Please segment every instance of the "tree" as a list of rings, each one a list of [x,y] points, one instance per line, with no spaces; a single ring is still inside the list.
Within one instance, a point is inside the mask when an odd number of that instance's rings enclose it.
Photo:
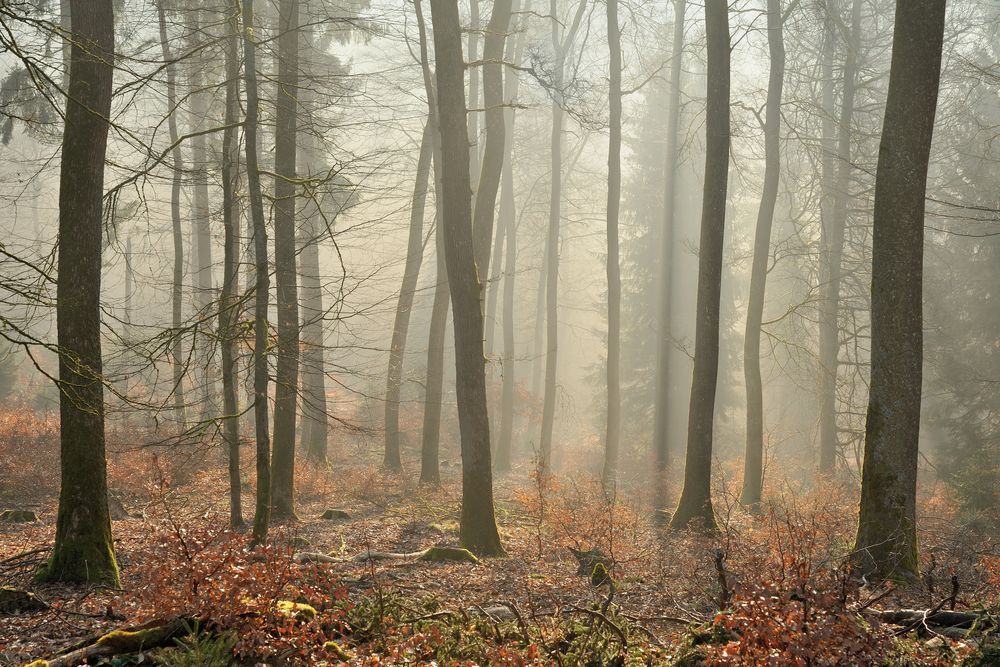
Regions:
[[[275,519],[294,519],[294,471],[296,416],[299,367],[299,325],[296,221],[299,58],[299,0],[282,0],[279,4],[278,31],[278,73],[276,89],[274,209],[277,330],[277,365],[275,377],[274,424],[272,461],[272,500]]]
[[[254,543],[261,543],[266,537],[270,521],[271,493],[270,438],[268,407],[268,317],[270,280],[269,276],[267,228],[264,215],[257,147],[259,116],[259,103],[256,64],[256,44],[254,34],[254,0],[243,0],[243,14],[244,83],[246,94],[244,130],[246,168],[255,261],[253,378],[254,396],[253,400],[256,444],[256,498],[253,531]]]
[[[547,469],[551,463],[553,429],[555,412],[558,351],[558,280],[563,168],[562,153],[562,138],[564,118],[563,93],[566,60],[575,40],[588,0],[580,0],[572,22],[564,36],[560,40],[560,29],[562,25],[557,14],[557,0],[550,0],[551,36],[554,59],[551,87],[552,107],[552,119],[550,140],[551,172],[549,223],[545,249],[545,304],[546,344],[543,409],[539,450],[539,464],[542,469]]]
[[[822,275],[823,291],[820,313],[820,376],[821,380],[819,425],[820,447],[819,471],[826,474],[834,470],[838,450],[837,427],[837,383],[840,347],[839,334],[840,297],[842,277],[842,267],[852,162],[851,144],[860,32],[861,0],[853,0],[849,40],[842,76],[842,97],[838,125],[836,154],[833,147],[832,124],[833,114],[832,63],[834,43],[833,23],[839,20],[837,2],[830,0],[827,9],[826,45],[824,52],[823,72],[829,72],[829,83],[824,83],[824,154],[822,166],[824,190]],[[836,156],[836,170],[831,164]]]
[[[439,454],[440,419],[442,406],[444,364],[444,347],[450,298],[444,248],[441,198],[443,190],[442,175],[441,135],[438,129],[438,106],[429,57],[427,33],[421,2],[417,0],[414,4],[418,27],[421,69],[428,106],[428,123],[431,127],[432,155],[437,203],[435,214],[436,279],[428,337],[427,371],[422,434],[420,483],[437,485],[440,481]]]
[[[390,346],[390,354],[386,379],[385,416],[385,467],[392,469],[401,469],[400,448],[399,409],[402,372],[410,319],[423,253],[423,221],[431,166],[433,134],[435,130],[428,119],[425,125],[422,135],[411,204],[409,232],[403,278],[398,298]]]
[[[103,189],[112,92],[114,52],[114,13],[112,0],[71,0],[72,32],[69,79],[61,158],[59,193],[59,245],[56,305],[59,360],[61,485],[55,542],[51,558],[37,574],[40,580],[118,585],[118,569],[115,557],[108,504],[101,341],[101,261],[103,226]]]
[[[622,94],[622,53],[617,0],[607,0],[607,30],[608,34],[610,87],[609,92],[609,121],[610,129],[608,161],[607,208],[607,259],[606,263],[608,296],[607,377],[607,415],[603,480],[605,487],[613,486],[617,476],[618,453],[621,425],[621,385],[620,370],[621,348],[621,274],[619,255],[619,215],[621,192]]]
[[[663,225],[660,236],[659,271],[656,287],[659,291],[656,361],[656,385],[654,403],[653,447],[656,471],[663,474],[669,466],[669,434],[670,386],[671,380],[669,363],[672,344],[670,332],[673,315],[670,294],[673,283],[672,269],[673,265],[677,171],[679,137],[680,97],[686,0],[674,0],[674,25],[670,64],[669,87],[670,100],[667,112],[667,139]],[[662,482],[657,482],[657,493],[661,492]]]
[[[237,529],[243,526],[241,493],[239,419],[234,321],[238,315],[239,302],[235,296],[238,277],[238,245],[239,209],[236,198],[238,163],[237,127],[239,108],[239,7],[234,2],[228,9],[227,24],[229,31],[225,38],[226,95],[225,106],[225,125],[222,143],[222,166],[224,253],[223,279],[219,312],[220,346],[221,350],[224,417],[223,436],[227,446],[230,493],[230,526]]]
[[[481,305],[481,286],[477,274],[474,251],[468,156],[468,133],[464,89],[464,64],[462,55],[461,34],[457,3],[447,0],[431,0],[436,66],[438,125],[441,141],[441,171],[443,188],[440,199],[445,255],[453,304],[458,408],[463,468],[460,538],[463,546],[484,555],[503,554],[494,514],[489,423],[486,404],[485,361],[483,354],[483,313]]]
[[[688,438],[684,482],[680,500],[671,520],[671,527],[678,528],[694,523],[709,529],[716,528],[711,498],[711,477],[713,434],[713,420],[719,361],[719,335],[721,284],[723,269],[723,251],[727,197],[730,136],[729,101],[730,77],[730,41],[727,0],[707,0],[705,9],[707,58],[706,159],[699,254],[694,367],[689,412]]]
[[[859,523],[855,547],[855,563],[862,572],[880,577],[915,578],[918,572],[916,536],[916,486],[921,399],[923,348],[922,311],[924,217],[927,174],[939,87],[946,0],[914,0],[897,3],[887,102],[880,145],[875,188],[872,259],[872,325],[871,382],[866,424]]]
[[[180,329],[182,322],[184,265],[183,237],[181,225],[180,200],[182,172],[182,158],[176,118],[177,101],[176,96],[176,76],[167,33],[164,0],[159,0],[157,4],[158,20],[162,54],[167,79],[166,90],[168,136],[171,143],[171,195],[170,206],[172,226],[173,246],[172,315],[173,339],[171,349],[173,380],[172,392],[174,399],[174,410],[179,421],[183,423],[185,410],[183,384],[183,349]]]
[[[744,477],[741,502],[748,505],[757,505],[761,500],[764,466],[764,449],[763,394],[760,365],[760,337],[771,243],[771,231],[780,180],[780,113],[785,64],[781,0],[767,0],[767,22],[770,63],[764,126],[765,144],[765,168],[763,188],[757,218],[744,344],[744,369],[747,397],[747,426]]]

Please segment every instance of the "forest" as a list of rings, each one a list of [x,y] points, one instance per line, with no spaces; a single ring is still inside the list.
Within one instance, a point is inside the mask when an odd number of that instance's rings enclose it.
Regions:
[[[0,667],[392,665],[1000,667],[1000,149],[1000,1],[960,0],[0,0]]]

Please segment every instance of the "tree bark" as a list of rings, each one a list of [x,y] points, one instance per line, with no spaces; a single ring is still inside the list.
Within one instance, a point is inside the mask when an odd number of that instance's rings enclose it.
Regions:
[[[764,433],[763,399],[760,360],[760,340],[771,240],[771,232],[780,178],[780,119],[785,59],[781,0],[767,0],[767,21],[770,64],[764,127],[765,143],[765,166],[764,181],[757,219],[744,344],[744,370],[747,400],[747,425],[744,475],[741,502],[755,507],[761,501],[764,467]]]
[[[496,202],[504,158],[505,134],[503,76],[504,45],[511,21],[512,0],[495,0],[490,20],[487,28],[484,48],[483,85],[486,110],[485,119],[486,138],[473,215],[473,228],[475,261],[479,277],[485,279],[489,271]]]
[[[157,5],[160,41],[167,81],[166,89],[168,136],[172,146],[171,153],[171,196],[170,205],[173,245],[173,272],[171,297],[172,307],[172,324],[171,363],[173,374],[173,382],[172,391],[175,415],[179,422],[183,423],[185,419],[185,404],[183,386],[184,367],[181,331],[183,306],[184,255],[180,208],[181,181],[183,165],[176,118],[177,101],[176,96],[176,73],[166,28],[165,12],[162,0]]]
[[[494,466],[497,471],[509,471],[511,466],[515,387],[516,358],[514,324],[514,301],[518,254],[516,208],[513,177],[513,151],[515,108],[518,96],[519,78],[517,69],[511,69],[505,78],[504,98],[508,101],[504,111],[505,133],[504,159],[502,175],[498,229],[505,229],[503,292],[503,352],[500,425]],[[520,66],[525,46],[525,32],[521,32],[513,49],[508,41],[508,53],[512,53],[512,63]],[[493,260],[499,267],[499,256]]]
[[[604,465],[602,479],[605,488],[613,488],[617,479],[617,472],[621,423],[621,392],[620,381],[621,337],[621,283],[619,251],[619,215],[621,192],[622,94],[622,65],[621,34],[618,15],[618,0],[606,0],[609,56],[609,132],[607,203],[607,257],[606,261],[608,322],[606,371],[607,375],[607,411]]]
[[[670,372],[670,357],[672,350],[671,326],[673,318],[671,296],[673,282],[677,168],[679,135],[680,97],[686,5],[686,0],[674,0],[674,18],[669,85],[670,102],[667,112],[667,144],[665,168],[665,189],[663,226],[660,237],[659,261],[656,287],[659,291],[658,308],[658,333],[656,353],[656,375],[654,408],[653,446],[655,470],[660,475],[666,474],[670,464],[669,439],[670,431],[669,426],[671,377]],[[657,480],[657,508],[665,507],[664,480]]]
[[[716,525],[711,499],[711,478],[713,435],[713,422],[719,358],[719,321],[728,178],[728,164],[730,140],[729,100],[730,84],[730,41],[727,0],[707,0],[705,11],[707,47],[706,159],[699,257],[694,366],[689,413],[688,438],[684,483],[680,499],[671,521],[671,527],[680,528],[693,524],[713,530]]]
[[[299,34],[299,0],[282,0],[279,4],[278,71],[276,90],[274,209],[277,330],[277,364],[275,376],[274,423],[272,463],[272,493],[273,515],[276,519],[295,519],[294,498],[294,471],[299,362],[299,325],[296,227],[297,169]]]
[[[897,3],[888,93],[876,175],[873,226],[871,380],[866,426],[859,523],[854,558],[859,571],[879,577],[914,579],[918,573],[916,533],[916,488],[922,376],[922,272],[926,183],[939,87],[946,0],[913,0]]]
[[[112,93],[114,50],[114,15],[112,0],[71,0],[73,23],[68,92],[61,160],[59,196],[59,238],[57,296],[57,328],[59,359],[61,488],[53,555],[38,573],[39,580],[119,585],[108,507],[100,316],[103,182]]]
[[[443,189],[441,199],[444,246],[454,313],[457,394],[463,468],[460,538],[463,546],[482,555],[498,555],[503,553],[494,515],[489,422],[487,413],[483,348],[483,315],[481,303],[481,286],[476,272],[469,175],[464,79],[465,64],[462,57],[461,34],[457,3],[450,0],[432,0],[431,6],[434,35],[439,129],[441,140],[441,168]]]
[[[853,0],[851,29],[843,73],[843,90],[841,110],[838,121],[838,143],[835,175],[827,234],[825,240],[824,296],[821,303],[820,324],[821,401],[820,410],[820,472],[827,473],[834,471],[838,449],[836,420],[837,381],[839,362],[839,301],[842,276],[842,259],[847,216],[852,155],[851,144],[858,53],[859,47],[861,0]],[[836,5],[832,3],[829,12],[837,11]]]
[[[442,217],[442,171],[441,136],[438,127],[437,99],[430,64],[426,26],[420,0],[414,2],[417,20],[421,60],[421,67],[428,104],[428,123],[432,128],[432,157],[436,196],[435,229],[436,280],[428,338],[427,371],[422,432],[420,483],[436,485],[440,483],[439,450],[440,422],[442,407],[444,364],[444,347],[450,298],[447,268],[445,260]]]
[[[546,241],[546,283],[545,287],[546,321],[546,350],[542,420],[539,447],[539,467],[543,470],[548,470],[551,464],[558,363],[558,283],[562,182],[562,134],[564,115],[562,105],[566,58],[573,44],[587,1],[580,0],[573,22],[565,36],[560,41],[560,22],[557,16],[557,0],[550,0],[551,38],[555,60],[553,68],[552,94],[552,121],[550,141],[551,167],[551,180],[548,235]]]
[[[411,312],[423,256],[423,224],[432,158],[432,136],[435,130],[429,121],[425,124],[422,136],[412,199],[407,252],[401,288],[398,298],[390,348],[385,403],[385,449],[384,464],[388,469],[401,470],[399,419],[400,393],[402,381],[402,372]]]
[[[323,237],[331,232],[327,218],[321,208],[322,198],[313,190],[313,196],[304,201],[300,213],[302,220],[301,228],[304,238],[298,238],[301,255],[301,385],[302,425],[300,439],[301,447],[309,461],[319,464],[328,461],[329,419],[327,403],[324,327],[326,312],[324,307],[323,288],[321,279],[319,250]],[[328,174],[327,160],[322,155],[315,132],[300,133],[300,146],[298,151],[299,175],[312,183],[319,176]],[[299,90],[299,106],[308,118],[315,107],[315,92],[307,86]],[[312,19],[305,19],[300,45],[314,50],[315,29],[311,27]]]
[[[226,98],[225,103],[225,126],[222,143],[222,174],[224,243],[223,278],[219,316],[224,416],[223,437],[227,446],[230,500],[230,524],[233,529],[243,527],[240,466],[239,411],[238,407],[235,332],[234,324],[240,305],[235,296],[238,277],[239,236],[239,209],[236,197],[238,168],[236,127],[239,111],[239,7],[234,1],[228,8],[227,24],[229,31],[225,39]]]
[[[259,109],[254,28],[254,0],[243,0],[243,37],[246,102],[244,133],[248,190],[254,242],[255,276],[254,301],[255,313],[254,326],[255,338],[253,354],[254,364],[254,413],[256,445],[256,467],[257,481],[255,513],[253,527],[253,541],[259,544],[266,538],[270,521],[271,497],[270,440],[268,412],[268,313],[270,284],[268,262],[267,230],[263,207],[257,149]]]

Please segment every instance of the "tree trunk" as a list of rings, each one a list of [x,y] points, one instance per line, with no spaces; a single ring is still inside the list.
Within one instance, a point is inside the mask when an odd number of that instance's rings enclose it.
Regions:
[[[254,404],[257,482],[253,537],[255,543],[261,543],[266,537],[270,520],[271,496],[270,443],[268,410],[268,332],[269,282],[267,231],[263,207],[257,149],[259,110],[256,59],[256,45],[254,39],[254,0],[243,0],[243,37],[246,102],[244,132],[248,189],[254,241],[255,275],[254,301],[255,311],[254,327],[255,337],[253,354],[254,364]]]
[[[711,499],[711,478],[714,410],[719,360],[719,318],[728,178],[728,164],[730,137],[729,102],[730,78],[730,41],[727,0],[706,0],[707,73],[706,159],[699,257],[694,366],[689,413],[687,454],[682,494],[671,521],[671,527],[678,528],[694,523],[713,530],[716,524]]]
[[[503,69],[504,45],[511,21],[512,0],[495,0],[490,20],[487,28],[484,49],[483,82],[486,111],[486,138],[473,215],[473,240],[476,266],[479,278],[485,279],[489,272],[491,250],[496,202],[504,159],[505,133],[504,110]],[[471,70],[475,81],[475,70]]]
[[[505,238],[503,288],[503,352],[500,426],[494,466],[497,471],[510,471],[513,445],[512,440],[514,411],[516,358],[514,324],[514,301],[518,251],[517,246],[517,226],[513,176],[513,152],[515,107],[518,96],[519,81],[518,70],[512,69],[506,75],[504,97],[508,104],[504,111],[505,135],[504,158],[501,187],[499,221],[498,229],[503,229]],[[513,55],[509,59],[516,65],[520,65],[525,47],[525,32],[519,34],[514,49],[508,41],[508,53]],[[493,262],[499,267],[499,256]]]
[[[918,572],[916,534],[916,488],[922,376],[922,272],[926,181],[939,87],[946,0],[913,0],[897,3],[889,84],[876,176],[873,225],[871,379],[866,427],[859,524],[854,559],[860,571],[878,577],[915,579]]]
[[[193,261],[191,269],[195,285],[195,305],[199,320],[208,321],[214,298],[213,290],[211,232],[211,217],[209,187],[207,134],[201,133],[210,125],[209,92],[205,86],[205,71],[209,68],[202,52],[189,61],[191,94],[190,130],[196,133],[191,139],[191,169],[193,173],[192,244]],[[194,344],[196,349],[202,347],[197,359],[200,369],[200,378],[202,393],[201,419],[205,420],[216,417],[217,412],[214,363],[214,337],[209,334],[195,331],[200,334]],[[195,28],[192,47],[202,48],[207,35],[208,26],[202,25],[202,8],[196,7],[192,12]]]
[[[275,519],[295,519],[294,500],[294,470],[299,361],[299,325],[296,229],[297,173],[298,76],[299,60],[299,0],[282,0],[279,4],[278,75],[276,90],[274,209],[277,330],[277,364],[275,378],[275,395],[272,464],[272,492],[273,514]]]
[[[166,86],[168,135],[171,143],[171,168],[172,172],[170,208],[172,225],[173,249],[172,307],[172,337],[171,350],[173,378],[172,394],[174,399],[174,413],[179,422],[185,422],[185,404],[183,386],[184,367],[181,328],[182,324],[184,265],[183,236],[181,224],[180,204],[181,184],[183,165],[176,118],[176,74],[168,38],[163,0],[160,0],[157,5],[160,41],[167,81]]]
[[[829,216],[829,229],[825,229],[824,258],[824,294],[821,302],[820,321],[821,403],[820,408],[820,472],[827,473],[834,471],[838,450],[836,417],[837,381],[839,362],[839,301],[842,272],[842,258],[847,217],[847,206],[850,196],[851,140],[860,27],[861,0],[853,0],[851,29],[843,73],[843,89],[842,104],[838,122],[838,145],[836,159],[835,181],[832,187],[832,206],[828,206]],[[830,12],[838,11],[836,5],[831,2]]]
[[[437,99],[430,66],[426,28],[421,2],[416,0],[414,4],[417,20],[421,60],[421,67],[428,104],[428,123],[431,127],[432,152],[436,199],[435,226],[436,282],[428,337],[427,368],[422,435],[420,483],[436,485],[440,483],[439,455],[440,423],[442,405],[444,365],[444,347],[450,298],[447,268],[445,260],[442,215],[442,170],[441,137],[438,127]]]
[[[114,13],[111,0],[71,0],[73,24],[68,93],[61,158],[59,197],[59,238],[57,296],[57,327],[59,358],[61,487],[55,541],[51,558],[38,574],[40,580],[118,585],[118,574],[108,510],[100,315],[103,182],[112,93],[114,50]]]
[[[301,255],[301,397],[302,425],[300,439],[301,447],[309,461],[319,464],[327,462],[329,433],[329,419],[327,406],[324,326],[325,314],[319,255],[321,240],[332,231],[328,227],[329,222],[321,208],[321,197],[313,190],[313,196],[304,201],[300,213],[302,220],[301,227],[303,238],[298,238]],[[328,169],[327,161],[323,156],[315,132],[299,133],[300,146],[297,154],[300,177],[314,183],[317,178],[327,177]],[[299,106],[308,119],[316,107],[314,99],[317,94],[307,85],[299,90]],[[315,30],[307,18],[302,28],[301,45],[307,49],[314,49]]]
[[[479,139],[479,117],[480,99],[479,72],[477,68],[470,68],[468,91],[468,132],[469,162],[471,186],[473,194],[478,191],[478,182],[480,174],[479,151],[478,143]],[[479,0],[469,0],[470,17],[469,28],[467,32],[468,54],[468,62],[475,62],[478,58],[478,54],[480,34],[480,13]]]
[[[764,129],[765,141],[765,173],[757,220],[748,304],[744,346],[744,370],[747,400],[747,426],[744,477],[741,502],[753,506],[760,503],[763,483],[764,463],[764,449],[763,434],[764,426],[762,385],[760,365],[760,340],[770,248],[771,232],[780,178],[780,118],[785,58],[782,9],[780,0],[768,0],[767,10],[768,39],[770,62]]]
[[[607,257],[606,261],[608,322],[607,349],[607,412],[604,466],[602,480],[605,488],[613,488],[617,479],[618,456],[621,425],[621,403],[620,370],[621,348],[621,282],[619,252],[619,215],[621,192],[622,94],[622,62],[621,39],[618,14],[618,0],[607,0],[607,24],[609,55],[609,131],[607,202]]]
[[[413,194],[411,201],[411,211],[406,260],[402,282],[397,304],[390,348],[385,403],[385,448],[384,465],[391,470],[401,470],[399,420],[399,409],[402,374],[410,317],[423,256],[423,224],[432,155],[432,135],[435,130],[428,121],[425,125],[422,137]]]
[[[239,309],[239,301],[235,298],[238,275],[239,242],[239,209],[236,198],[238,168],[236,127],[239,111],[239,27],[238,23],[239,7],[234,3],[226,9],[229,13],[227,20],[229,31],[225,39],[226,96],[225,105],[225,126],[222,143],[222,173],[224,244],[223,279],[219,315],[224,417],[223,436],[227,447],[230,494],[230,526],[235,529],[244,526],[242,513],[240,465],[239,413],[237,391],[236,347],[235,343],[234,322]]]
[[[463,546],[480,554],[498,555],[503,553],[495,520],[493,500],[489,421],[487,413],[483,348],[483,314],[481,304],[481,287],[476,270],[472,228],[471,191],[469,179],[466,112],[464,90],[464,64],[462,55],[461,34],[457,3],[447,0],[432,0],[431,5],[434,34],[438,107],[438,124],[441,140],[441,168],[443,189],[441,199],[444,246],[454,313],[457,394],[463,468],[460,538]]]
[[[661,232],[657,284],[656,288],[660,290],[658,304],[658,333],[656,353],[656,383],[654,405],[653,446],[656,472],[662,475],[669,468],[669,425],[671,376],[670,371],[670,357],[672,350],[671,326],[672,322],[671,292],[673,281],[677,167],[679,138],[680,94],[683,54],[683,45],[686,5],[686,0],[674,0],[674,24],[669,85],[670,102],[667,112],[667,143],[665,173],[665,190],[663,228]],[[662,495],[664,488],[664,480],[657,480],[657,496]],[[658,509],[665,505],[665,499],[661,498],[657,501]]]

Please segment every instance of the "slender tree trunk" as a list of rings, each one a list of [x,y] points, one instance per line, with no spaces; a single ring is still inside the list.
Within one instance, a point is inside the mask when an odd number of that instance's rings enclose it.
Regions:
[[[671,527],[679,528],[694,524],[713,530],[716,524],[711,499],[711,478],[714,412],[719,360],[719,318],[728,178],[728,164],[730,140],[729,102],[730,82],[730,41],[727,0],[707,0],[705,11],[707,47],[706,159],[699,257],[694,366],[689,415],[687,454],[682,494],[671,521]]]
[[[922,276],[926,182],[939,86],[946,5],[945,0],[913,0],[897,3],[888,95],[876,174],[873,226],[871,380],[866,427],[859,524],[854,554],[859,571],[876,576],[915,579],[918,573],[916,523],[916,490],[922,378]]]
[[[484,279],[489,273],[491,242],[494,224],[494,215],[504,158],[505,134],[504,110],[503,69],[504,45],[511,21],[512,0],[495,0],[490,20],[487,28],[484,49],[483,82],[486,111],[486,138],[473,215],[473,237],[476,267],[479,276]]]
[[[40,580],[118,585],[118,574],[108,510],[100,315],[103,182],[112,93],[114,46],[114,13],[111,0],[71,0],[73,23],[68,92],[62,148],[59,193],[59,238],[57,296],[57,329],[59,357],[61,487],[54,548],[50,559],[37,574]]]
[[[744,369],[747,399],[747,426],[744,477],[741,502],[753,506],[760,503],[763,484],[764,462],[764,426],[762,385],[760,365],[760,342],[772,226],[780,178],[780,112],[785,62],[781,0],[768,0],[767,9],[768,40],[770,61],[764,130],[765,138],[765,166],[764,181],[757,219],[744,344]]]
[[[299,324],[296,228],[297,174],[298,74],[299,0],[281,0],[279,5],[278,76],[276,89],[275,180],[274,190],[275,268],[277,295],[277,365],[275,379],[274,435],[272,458],[272,492],[273,514],[276,519],[295,519],[294,500],[294,476],[295,442],[299,363]]]
[[[487,359],[493,359],[496,345],[497,315],[500,292],[500,284],[503,270],[502,266],[504,247],[506,240],[506,226],[501,220],[495,227],[489,277],[486,287],[485,346]],[[503,206],[503,176],[501,176],[500,208]]]
[[[385,403],[385,449],[384,464],[388,469],[401,470],[399,419],[399,408],[403,366],[411,312],[422,260],[423,248],[423,224],[432,156],[432,135],[435,130],[428,121],[425,125],[422,137],[412,200],[406,261],[402,283],[398,299],[390,348]]]
[[[503,554],[494,514],[489,422],[487,413],[483,348],[483,315],[481,303],[481,287],[476,271],[468,164],[467,127],[464,88],[464,64],[462,55],[461,34],[457,3],[449,0],[432,0],[431,5],[434,34],[438,107],[438,124],[441,140],[441,168],[443,189],[441,199],[444,246],[454,313],[457,394],[462,456],[462,512],[459,537],[463,546],[483,555]]]
[[[621,36],[618,15],[618,0],[607,0],[607,23],[609,54],[609,131],[607,202],[607,258],[606,263],[608,296],[607,375],[607,413],[604,466],[602,480],[605,488],[613,488],[617,478],[621,417],[620,365],[621,353],[621,284],[619,250],[619,215],[621,192],[622,93],[621,71],[622,67]]]
[[[450,295],[444,249],[442,214],[442,170],[441,135],[438,129],[437,101],[428,52],[427,32],[420,0],[414,2],[418,26],[422,73],[428,102],[428,123],[431,127],[433,168],[436,198],[435,225],[436,282],[428,337],[427,371],[422,432],[421,463],[420,483],[436,485],[440,483],[439,454],[440,426],[442,406],[444,367],[444,348]]]
[[[200,133],[210,125],[209,92],[205,87],[205,73],[208,68],[204,54],[198,54],[189,61],[191,92],[190,130],[197,133],[191,139],[191,169],[193,173],[192,248],[193,261],[190,270],[194,278],[195,290],[195,305],[199,319],[208,320],[214,300],[212,271],[211,218],[209,188],[207,135]],[[200,368],[200,378],[202,394],[201,420],[216,417],[217,409],[213,362],[215,342],[211,334],[201,334],[193,345],[203,347],[197,358]],[[208,28],[202,24],[202,7],[195,7],[192,11],[195,31],[193,39],[194,46],[200,46],[206,37]]]
[[[504,111],[505,133],[504,158],[501,187],[499,221],[498,229],[505,229],[505,238],[503,288],[503,352],[500,426],[494,466],[497,471],[509,471],[511,466],[514,411],[516,359],[514,324],[514,302],[518,252],[517,243],[517,226],[513,176],[513,149],[515,112],[514,108],[518,97],[519,79],[517,69],[512,69],[506,75],[504,97],[508,104]],[[520,32],[514,48],[508,41],[508,59],[516,65],[521,63],[525,46],[525,32]],[[499,256],[492,261],[499,267]]]
[[[479,151],[478,143],[479,139],[480,77],[478,68],[470,68],[468,94],[468,135],[470,178],[473,197],[478,190],[478,182],[480,174]],[[468,55],[468,62],[474,62],[478,60],[479,42],[481,29],[480,24],[480,11],[479,0],[469,0],[470,16],[470,24],[467,33]]]
[[[842,258],[847,218],[852,154],[851,145],[858,49],[859,45],[861,0],[853,0],[851,29],[843,73],[843,89],[841,110],[838,121],[838,143],[829,228],[825,244],[826,260],[824,290],[820,320],[821,403],[820,412],[820,472],[827,473],[834,471],[838,449],[836,422],[836,400],[839,363],[839,327],[840,289],[842,278]],[[833,3],[828,11],[839,11]]]
[[[248,191],[254,239],[255,277],[254,299],[255,311],[254,329],[255,337],[253,356],[254,360],[254,403],[257,482],[253,537],[255,543],[262,543],[266,538],[270,521],[271,493],[270,439],[268,412],[268,314],[270,281],[269,277],[267,228],[264,215],[257,150],[259,111],[256,58],[256,45],[254,39],[254,0],[243,0],[243,37],[246,102],[246,112],[244,132]]]
[[[680,96],[686,4],[686,0],[674,0],[674,18],[669,87],[670,100],[667,112],[667,144],[665,168],[665,190],[663,227],[661,231],[656,289],[659,290],[658,309],[658,332],[656,352],[656,381],[654,411],[653,444],[655,469],[661,476],[669,468],[669,426],[671,377],[670,372],[670,357],[672,349],[671,327],[673,317],[671,299],[673,282],[677,168],[679,136]],[[657,496],[665,491],[663,480],[657,480]],[[657,508],[665,507],[665,498],[657,498]]]
[[[301,322],[302,425],[300,439],[301,447],[309,461],[319,464],[328,461],[329,419],[327,406],[324,325],[326,314],[324,307],[323,289],[320,271],[320,241],[332,231],[326,225],[330,224],[320,206],[322,198],[314,189],[311,196],[303,202],[301,209],[303,238],[298,239],[301,255]],[[300,177],[314,184],[317,178],[326,176],[328,168],[315,132],[300,133],[298,156]],[[299,106],[307,119],[311,118],[316,108],[315,93],[308,85],[299,90]],[[309,49],[315,49],[315,30],[307,18],[301,31],[300,44]]]
[[[225,10],[229,12],[227,19],[229,31],[225,39],[226,96],[225,107],[225,126],[222,143],[222,173],[224,241],[223,280],[219,315],[224,417],[223,437],[227,445],[230,500],[230,524],[232,528],[240,528],[244,525],[241,495],[239,417],[234,321],[240,305],[235,297],[238,277],[239,233],[239,207],[236,200],[238,164],[237,158],[238,152],[236,127],[239,111],[239,6],[234,2]]]
[[[172,174],[170,207],[172,226],[173,250],[173,272],[171,297],[172,305],[172,332],[171,355],[172,359],[174,410],[177,419],[182,423],[185,419],[185,403],[183,385],[184,365],[181,329],[182,324],[184,264],[183,238],[180,209],[181,180],[183,166],[176,117],[177,100],[176,95],[176,74],[168,38],[163,0],[160,0],[157,5],[160,41],[167,81],[166,87],[168,136],[172,146],[170,153]]]

